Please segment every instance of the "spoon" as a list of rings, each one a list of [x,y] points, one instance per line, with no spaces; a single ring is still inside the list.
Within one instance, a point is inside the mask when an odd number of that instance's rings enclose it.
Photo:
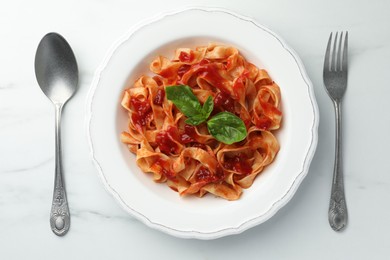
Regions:
[[[62,110],[65,104],[72,96],[77,89],[78,81],[78,69],[76,60],[73,52],[70,46],[62,36],[56,33],[48,33],[41,40],[37,49],[35,59],[35,70],[36,78],[40,87],[46,96],[54,103],[55,111],[55,182],[51,212],[50,217],[50,223],[52,231],[59,236],[65,235],[69,229],[70,225],[70,215],[62,173],[61,154],[62,150],[61,145],[60,126]]]

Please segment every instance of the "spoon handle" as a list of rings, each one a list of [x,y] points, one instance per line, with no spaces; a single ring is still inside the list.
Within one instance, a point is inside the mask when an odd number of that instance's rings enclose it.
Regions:
[[[62,172],[61,153],[62,155],[61,146],[61,137],[60,132],[61,120],[61,116],[63,104],[55,104],[55,142],[56,146],[55,155],[55,186],[54,188],[52,205],[50,217],[50,223],[52,231],[58,236],[62,236],[66,234],[69,229],[70,225],[70,217],[69,210],[63,178]]]

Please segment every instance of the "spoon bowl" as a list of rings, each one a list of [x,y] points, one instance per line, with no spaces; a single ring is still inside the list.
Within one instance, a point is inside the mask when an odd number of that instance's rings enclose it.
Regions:
[[[62,236],[68,232],[70,225],[70,215],[63,178],[62,169],[62,156],[60,128],[62,109],[64,105],[73,95],[77,89],[78,83],[78,69],[76,60],[73,52],[70,46],[62,36],[56,33],[49,33],[43,37],[38,46],[35,58],[35,71],[37,80],[40,87],[44,93],[53,103],[55,107],[55,174],[55,185],[53,195],[53,199],[50,217],[50,223],[52,231],[57,235]]]
[[[48,33],[43,37],[38,46],[35,59],[35,71],[37,80],[40,87],[45,94],[54,104],[61,103],[63,104],[70,99],[77,89],[78,83],[78,68],[75,56],[71,48],[65,39],[60,35],[56,33]]]

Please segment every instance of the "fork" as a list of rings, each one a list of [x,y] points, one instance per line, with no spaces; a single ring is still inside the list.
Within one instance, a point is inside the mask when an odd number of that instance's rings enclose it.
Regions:
[[[336,32],[333,43],[332,40],[332,32],[329,38],[325,56],[323,75],[323,79],[326,91],[334,104],[336,123],[336,136],[334,169],[331,194],[328,215],[329,223],[333,230],[338,231],[342,230],[347,225],[348,215],[344,191],[344,185],[342,163],[342,148],[341,144],[342,140],[341,111],[341,107],[342,99],[346,90],[347,85],[348,67],[348,32],[345,33],[344,40],[343,37],[343,32],[341,32],[339,41],[338,38],[338,33]],[[342,42],[344,43],[342,47]]]

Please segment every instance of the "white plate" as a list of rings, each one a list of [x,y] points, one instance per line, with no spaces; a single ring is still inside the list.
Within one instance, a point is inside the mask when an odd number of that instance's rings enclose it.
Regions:
[[[147,225],[172,235],[185,238],[212,239],[232,234],[236,234],[267,220],[289,201],[306,175],[317,144],[317,133],[319,114],[311,83],[300,60],[293,50],[273,32],[249,18],[224,10],[212,8],[190,8],[162,15],[137,25],[116,42],[96,72],[88,97],[87,108],[87,126],[92,158],[106,188],[123,207],[129,213]],[[203,198],[189,197],[181,197],[164,184],[153,183],[150,174],[144,174],[136,165],[135,158],[119,140],[120,133],[127,128],[128,116],[120,106],[121,95],[127,83],[132,82],[142,74],[148,73],[149,64],[154,57],[161,54],[171,58],[176,47],[191,47],[208,44],[210,42],[219,42],[236,46],[247,60],[267,70],[272,78],[281,87],[283,116],[282,127],[276,134],[282,148],[273,163],[265,169],[250,188],[245,190],[238,201],[229,202],[209,195]]]

